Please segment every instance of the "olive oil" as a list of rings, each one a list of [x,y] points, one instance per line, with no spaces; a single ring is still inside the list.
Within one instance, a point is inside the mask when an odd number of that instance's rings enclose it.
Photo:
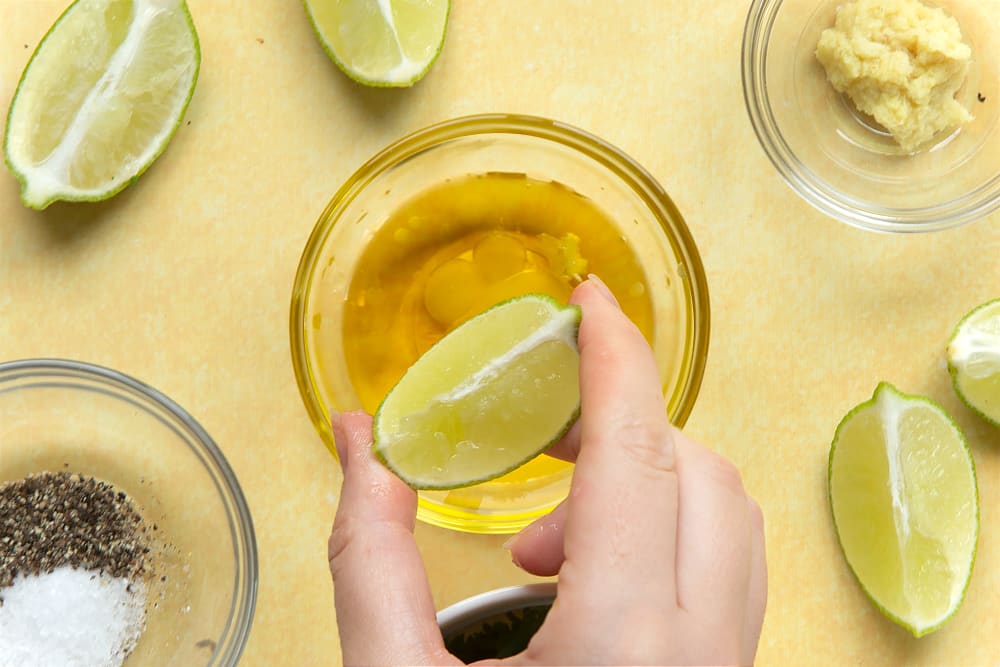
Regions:
[[[527,293],[545,293],[565,303],[574,288],[591,272],[601,277],[615,293],[624,311],[651,341],[653,317],[645,277],[633,250],[627,245],[611,220],[590,200],[564,186],[511,173],[485,173],[447,181],[402,204],[375,233],[356,266],[344,310],[343,331],[345,359],[350,380],[365,410],[374,412],[385,395],[424,351],[461,322],[504,300]],[[567,470],[568,464],[543,456],[491,483],[525,484]]]

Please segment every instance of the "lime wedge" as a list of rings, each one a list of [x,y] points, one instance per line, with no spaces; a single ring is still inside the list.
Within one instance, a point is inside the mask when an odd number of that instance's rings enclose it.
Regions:
[[[981,305],[966,315],[958,325],[949,342],[947,353],[949,369],[955,391],[964,403],[992,424],[1000,426],[1000,299]]]
[[[42,210],[55,200],[98,201],[111,197],[135,181],[163,151],[176,130],[193,93],[200,64],[199,42],[184,0],[77,0],[62,14],[39,45],[23,73],[9,111],[4,146],[7,164],[22,184],[21,197],[26,206]]]
[[[506,301],[463,323],[423,354],[384,399],[376,413],[373,426],[375,454],[406,483],[415,489],[452,489],[490,480],[513,470],[544,451],[567,431],[579,414],[579,357],[576,340],[581,311],[576,306],[564,306],[547,296],[531,294]]]
[[[978,538],[979,511],[974,463],[962,432],[940,406],[925,398],[903,394],[884,382],[877,387],[872,399],[849,411],[836,430],[829,457],[829,492],[835,527],[845,558],[864,591],[881,611],[918,637],[938,629],[956,612],[964,596],[972,570]]]
[[[354,81],[370,86],[403,87],[412,85],[425,75],[439,55],[444,43],[450,0],[304,0],[306,10],[315,31],[326,52],[341,70]]]

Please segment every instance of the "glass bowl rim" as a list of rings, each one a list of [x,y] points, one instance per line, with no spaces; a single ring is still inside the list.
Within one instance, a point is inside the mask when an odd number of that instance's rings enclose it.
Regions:
[[[742,37],[741,62],[741,77],[745,107],[757,139],[769,160],[789,187],[814,208],[834,219],[852,226],[870,231],[904,233],[921,233],[949,229],[981,219],[1000,209],[1000,170],[990,180],[975,189],[949,201],[919,208],[898,208],[882,206],[855,198],[830,186],[801,161],[787,143],[774,116],[767,88],[767,51],[775,21],[785,0],[752,0],[748,10]]]
[[[685,220],[666,191],[646,169],[617,147],[575,126],[559,121],[532,115],[501,113],[487,113],[457,117],[428,125],[390,143],[356,169],[338,189],[322,211],[310,234],[302,253],[293,284],[289,323],[293,371],[307,413],[328,449],[336,456],[333,435],[326,409],[314,390],[314,370],[308,357],[305,315],[321,251],[344,209],[383,173],[425,152],[457,140],[489,135],[510,135],[528,137],[569,149],[578,158],[590,161],[606,169],[628,187],[650,211],[686,272],[685,311],[688,315],[684,364],[681,369],[675,425],[682,427],[692,411],[702,384],[708,356],[710,333],[710,309],[707,279],[699,251]],[[441,513],[434,524],[463,531],[486,533],[509,533],[525,524],[520,518],[509,521],[485,516],[472,526],[467,518],[454,518]]]
[[[237,665],[247,642],[255,613],[259,570],[256,538],[251,513],[236,476],[216,443],[200,424],[182,407],[160,391],[122,372],[91,363],[59,358],[29,358],[0,363],[0,394],[35,387],[55,387],[91,391],[75,381],[86,380],[127,393],[129,398],[106,391],[101,392],[115,398],[159,409],[175,423],[167,423],[163,417],[154,413],[149,413],[175,431],[179,430],[186,435],[185,442],[209,472],[226,509],[235,550],[236,586],[227,621],[211,664],[230,667]],[[52,382],[34,382],[11,389],[3,388],[6,383],[25,378],[53,378]]]

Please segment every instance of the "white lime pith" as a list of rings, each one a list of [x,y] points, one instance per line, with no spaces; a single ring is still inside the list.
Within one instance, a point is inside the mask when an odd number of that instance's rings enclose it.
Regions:
[[[193,93],[200,64],[199,42],[184,0],[77,0],[62,14],[38,46],[22,76],[8,114],[4,144],[6,163],[22,184],[21,200],[29,207],[43,209],[55,200],[96,201],[107,199],[134,182],[165,149],[181,121]]]
[[[376,413],[373,427],[375,452],[382,461],[410,486],[420,489],[446,489],[467,486],[499,477],[532,459],[560,438],[579,415],[579,356],[576,339],[581,313],[576,306],[563,306],[547,296],[529,295],[509,300],[463,323],[420,357],[385,398]]]

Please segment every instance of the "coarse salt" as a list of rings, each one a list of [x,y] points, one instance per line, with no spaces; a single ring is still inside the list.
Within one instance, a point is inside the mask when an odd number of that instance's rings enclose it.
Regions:
[[[0,667],[120,667],[135,645],[144,627],[146,591],[144,583],[93,571],[64,566],[42,575],[18,575],[10,586],[0,590]]]

